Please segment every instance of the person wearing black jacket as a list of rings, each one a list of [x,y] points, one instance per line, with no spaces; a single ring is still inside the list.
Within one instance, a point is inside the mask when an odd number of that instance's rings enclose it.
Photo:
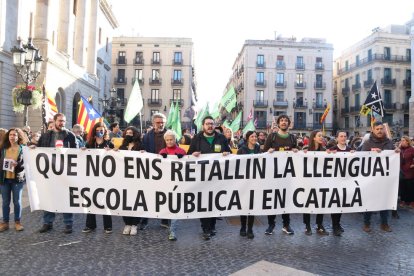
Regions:
[[[245,134],[247,143],[242,146],[242,147],[238,149],[237,153],[238,155],[251,154],[257,154],[261,153],[261,151],[259,143],[257,143],[257,133],[253,131],[249,131]],[[243,215],[245,216],[240,216],[241,225],[240,234],[242,236],[247,236],[248,239],[252,239],[254,238],[253,227],[254,220],[254,216],[251,215],[247,216]],[[247,223],[247,233],[246,230],[246,221]]]
[[[214,130],[214,119],[210,116],[206,116],[202,121],[202,128],[203,130],[193,137],[188,151],[188,155],[192,155],[196,157],[200,156],[201,154],[222,153],[227,156],[231,151],[228,143],[226,138],[222,134],[218,133]],[[201,226],[203,230],[203,239],[208,240],[216,234],[215,226],[216,222],[216,218],[200,218]]]
[[[45,133],[41,135],[38,143],[38,147],[53,147],[74,148],[78,148],[78,143],[75,134],[65,128],[66,119],[65,115],[61,113],[57,113],[54,117],[54,126],[53,130],[49,130]],[[43,218],[44,223],[39,232],[44,233],[52,230],[55,217],[55,213],[47,211],[44,211]],[[63,213],[63,219],[65,226],[64,234],[68,234],[72,233],[73,218],[73,214],[69,213]],[[35,148],[35,146],[30,146],[30,148]]]
[[[105,149],[109,150],[114,148],[114,144],[109,141],[109,136],[108,131],[105,124],[101,122],[97,122],[94,126],[89,137],[89,139],[86,144],[86,148],[94,149]],[[88,213],[86,217],[86,227],[81,231],[84,233],[90,233],[96,229],[96,215]],[[108,234],[112,233],[112,220],[110,215],[103,215],[103,219],[104,229],[105,233]]]

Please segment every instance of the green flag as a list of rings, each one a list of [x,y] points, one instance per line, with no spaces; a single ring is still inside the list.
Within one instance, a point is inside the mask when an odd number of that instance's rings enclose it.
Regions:
[[[195,125],[197,126],[197,132],[201,131],[202,129],[202,121],[205,117],[209,115],[209,103],[207,102],[204,107],[200,110],[195,121]]]
[[[254,125],[254,124],[253,120],[249,120],[249,121],[243,129],[242,134],[243,132],[243,135],[249,131],[255,131],[256,129]]]
[[[230,128],[230,125],[228,121],[226,120],[225,120],[222,125],[227,128]]]
[[[236,106],[237,100],[236,94],[233,86],[231,86],[229,90],[227,92],[222,98],[220,102],[221,106],[223,106],[226,110],[227,112],[231,112],[232,109]]]
[[[176,103],[174,111],[174,115],[173,119],[171,123],[171,130],[175,132],[178,140],[180,139],[182,135],[181,125],[180,110],[179,105],[180,104]]]
[[[172,121],[174,118],[174,114],[175,110],[173,101],[171,101],[171,104],[169,112],[167,119],[166,125],[165,126],[166,128],[170,128],[171,126]]]
[[[219,109],[219,104],[220,103],[216,102],[212,109],[211,114],[210,112],[210,116],[212,116],[214,120],[219,117],[220,114]]]
[[[127,104],[124,115],[124,120],[128,123],[139,113],[142,111],[143,105],[143,100],[141,90],[139,84],[140,83],[136,80],[133,86],[130,96],[129,96]]]
[[[241,111],[233,121],[230,126],[231,130],[232,128],[233,133],[237,132],[239,129],[241,121],[242,113]]]

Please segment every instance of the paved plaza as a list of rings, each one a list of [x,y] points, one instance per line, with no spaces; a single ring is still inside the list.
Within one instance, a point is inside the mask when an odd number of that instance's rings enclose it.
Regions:
[[[121,217],[113,217],[114,232],[110,234],[103,234],[102,217],[98,216],[98,227],[95,232],[86,234],[81,232],[85,224],[86,215],[75,214],[74,233],[67,235],[62,233],[63,229],[62,215],[57,215],[53,231],[43,234],[36,233],[42,224],[42,211],[30,212],[30,207],[24,207],[22,223],[26,227],[23,232],[17,233],[11,223],[11,229],[0,234],[0,275],[197,275],[309,275],[313,274],[324,275],[414,275],[414,210],[406,209],[399,211],[400,219],[390,219],[390,224],[393,229],[392,233],[382,232],[379,228],[379,214],[374,215],[372,221],[373,232],[369,234],[362,231],[362,214],[344,214],[342,221],[345,231],[342,237],[312,235],[307,237],[303,232],[302,215],[291,215],[292,227],[295,231],[295,235],[289,236],[281,232],[281,217],[277,216],[277,224],[275,234],[265,237],[264,232],[267,226],[267,220],[265,216],[257,218],[254,226],[255,238],[251,241],[239,235],[238,218],[224,218],[217,222],[217,236],[209,241],[202,241],[199,220],[183,220],[179,222],[178,241],[172,242],[167,240],[167,230],[159,227],[159,220],[151,219],[146,231],[139,231],[137,236],[122,236],[123,222]],[[331,233],[330,216],[325,215],[325,225]],[[27,206],[27,194],[25,190],[25,206]]]

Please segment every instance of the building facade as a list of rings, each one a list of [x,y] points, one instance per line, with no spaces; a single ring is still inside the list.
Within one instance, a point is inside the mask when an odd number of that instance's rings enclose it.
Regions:
[[[326,43],[325,39],[307,38],[298,41],[294,38],[285,38],[279,37],[274,40],[246,40],[233,66],[233,74],[227,86],[233,85],[237,93],[238,105],[231,117],[235,118],[235,113],[243,110],[243,124],[245,124],[251,110],[257,123],[256,129],[268,129],[277,116],[287,114],[293,122],[293,132],[300,133],[308,133],[314,129],[323,128],[320,119],[326,108],[332,101],[332,78],[333,48],[331,44]],[[325,129],[332,130],[332,116],[330,112],[325,121]]]
[[[334,101],[334,115],[340,129],[349,130],[350,134],[363,134],[370,130],[370,116],[360,115],[361,106],[363,105],[372,86],[376,82],[384,103],[385,114],[382,120],[388,124],[392,133],[396,138],[408,133],[409,127],[409,100],[411,96],[411,82],[412,78],[411,61],[411,45],[408,26],[391,25],[383,29],[378,28],[374,29],[372,34],[364,39],[345,50],[339,58],[335,60],[334,71],[334,89],[333,93]]]
[[[410,137],[414,137],[414,94],[411,90],[411,96],[409,102],[409,114],[411,115],[409,118],[409,133]],[[407,21],[407,25],[410,29],[411,50],[411,54],[412,53],[414,52],[414,14],[413,12],[413,17],[408,23]],[[411,87],[413,87],[414,85],[414,67],[413,56],[411,56]]]
[[[170,111],[171,103],[179,104],[181,113],[180,114],[183,127],[190,127],[193,114],[193,107],[196,103],[195,93],[196,89],[195,82],[195,76],[193,62],[193,41],[189,38],[165,38],[143,37],[114,37],[113,42],[112,63],[113,73],[113,85],[117,92],[117,97],[121,100],[116,111],[116,115],[123,126],[126,124],[123,120],[123,114],[135,80],[139,82],[144,103],[141,118],[138,116],[129,124],[139,125],[141,119],[144,127],[151,124],[151,117],[153,113],[158,112],[164,113],[167,117]]]
[[[14,68],[10,49],[14,46],[18,46],[20,42],[26,43],[28,38],[33,38],[33,44],[40,49],[40,53],[45,60],[43,63],[41,73],[34,84],[39,88],[44,84],[49,95],[55,98],[59,111],[65,114],[67,118],[67,127],[71,127],[76,121],[80,96],[91,97],[91,101],[98,108],[98,100],[110,86],[111,68],[111,42],[114,31],[118,24],[107,0],[84,0],[50,1],[41,0],[31,1],[10,1],[0,1],[0,75],[0,126],[6,128],[23,125],[23,115],[13,113],[12,108],[11,91],[17,84],[22,84],[22,80]],[[41,111],[29,108],[29,125],[35,130],[39,130],[42,124]]]

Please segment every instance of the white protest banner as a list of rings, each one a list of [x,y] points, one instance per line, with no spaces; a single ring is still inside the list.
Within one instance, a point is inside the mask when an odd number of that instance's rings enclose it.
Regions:
[[[185,156],[179,160],[176,156],[163,157],[154,154],[128,151],[119,151],[40,148],[32,149],[24,148],[24,158],[30,201],[32,210],[45,210],[55,212],[108,214],[115,215],[177,219],[245,215],[262,215],[292,213],[340,213],[396,209],[400,160],[399,154],[392,151],[343,153],[329,154],[322,152],[278,152],[253,155],[236,155],[204,154],[199,157]]]

